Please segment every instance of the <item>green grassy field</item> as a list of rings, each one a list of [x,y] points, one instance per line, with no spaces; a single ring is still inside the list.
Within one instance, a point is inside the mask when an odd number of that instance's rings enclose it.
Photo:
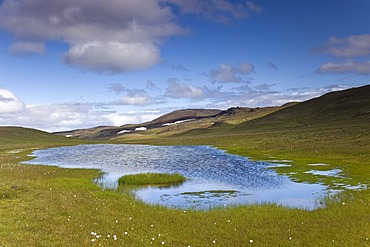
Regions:
[[[45,166],[32,166],[19,164],[34,147],[41,148],[53,146],[78,144],[73,140],[61,138],[56,141],[54,136],[46,135],[38,140],[35,136],[33,145],[19,139],[11,144],[5,137],[1,139],[0,162],[0,246],[85,246],[89,245],[116,246],[250,246],[370,246],[370,236],[370,194],[369,190],[344,192],[336,197],[323,199],[326,207],[312,211],[293,209],[272,205],[243,206],[235,208],[217,209],[206,212],[177,210],[156,206],[150,206],[135,200],[130,193],[102,189],[91,181],[101,175],[99,171],[82,169],[67,169]],[[286,132],[260,133],[231,134],[228,127],[216,135],[212,133],[204,133],[194,138],[191,134],[167,138],[152,139],[144,141],[153,144],[210,144],[241,155],[250,155],[257,159],[294,159],[294,165],[291,169],[305,169],[308,163],[319,162],[341,167],[357,181],[365,181],[369,176],[368,145],[369,137],[365,129],[363,135],[354,136],[333,130],[320,130],[320,133],[309,131]],[[21,134],[25,140],[41,133],[27,132]],[[341,141],[332,143],[340,137]]]

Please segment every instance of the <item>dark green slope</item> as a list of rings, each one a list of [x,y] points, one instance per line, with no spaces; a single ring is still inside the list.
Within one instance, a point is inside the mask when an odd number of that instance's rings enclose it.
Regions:
[[[369,85],[342,91],[332,92],[316,98],[288,107],[263,117],[240,124],[236,128],[237,130],[276,129],[297,128],[301,127],[326,126],[334,127],[338,126],[364,125],[362,126],[370,125],[370,85]]]
[[[52,142],[55,143],[68,142],[72,142],[73,140],[68,139],[64,137],[58,136],[45,132],[33,129],[18,127],[0,127],[0,145],[19,144],[35,144]]]

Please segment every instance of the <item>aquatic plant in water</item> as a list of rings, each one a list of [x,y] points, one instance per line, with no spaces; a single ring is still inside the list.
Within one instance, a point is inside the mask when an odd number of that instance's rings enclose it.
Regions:
[[[120,185],[138,185],[136,186],[145,185],[167,185],[178,184],[182,183],[186,181],[185,177],[178,173],[171,174],[161,173],[140,173],[142,174],[126,175],[119,178],[118,183]]]

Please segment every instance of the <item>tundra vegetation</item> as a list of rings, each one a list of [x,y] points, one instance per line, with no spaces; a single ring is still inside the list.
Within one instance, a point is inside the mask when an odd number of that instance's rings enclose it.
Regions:
[[[186,181],[186,178],[180,174],[176,173],[175,174],[155,173],[144,173],[140,174],[126,175],[119,178],[118,183],[120,186],[131,185],[137,186],[150,185],[155,185],[159,186],[164,185],[173,185],[180,184]]]
[[[323,163],[342,170],[348,179],[344,182],[354,185],[363,184],[364,190],[346,190],[332,197],[322,198],[319,203],[325,206],[312,211],[289,208],[272,204],[252,205],[215,209],[207,211],[180,210],[151,205],[135,200],[131,194],[99,187],[93,180],[101,175],[100,171],[87,169],[67,169],[50,166],[23,165],[18,163],[27,159],[32,150],[65,145],[74,145],[88,141],[61,137],[39,131],[19,128],[0,127],[0,246],[83,246],[87,245],[106,246],[279,246],[370,246],[370,191],[368,187],[370,176],[370,134],[369,86],[359,90],[329,94],[318,99],[294,105],[247,122],[235,124],[225,122],[203,129],[193,129],[172,135],[148,134],[159,130],[153,129],[138,135],[124,135],[103,141],[113,143],[140,143],[160,145],[213,145],[234,154],[248,156],[257,160],[287,159],[292,161],[290,167],[274,168],[279,172],[290,175],[292,179],[303,182],[316,182],[302,172],[295,172],[312,170],[311,164]],[[318,165],[315,169],[325,169]]]

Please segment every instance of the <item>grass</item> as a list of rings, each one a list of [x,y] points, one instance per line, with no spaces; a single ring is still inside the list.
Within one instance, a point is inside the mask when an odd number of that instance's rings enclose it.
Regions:
[[[45,166],[36,166],[18,165],[18,161],[25,158],[24,154],[17,156],[1,151],[0,168],[1,188],[9,192],[10,196],[0,200],[0,228],[0,246],[87,246],[91,245],[114,246],[164,246],[187,246],[247,246],[253,239],[253,245],[262,246],[365,246],[369,244],[369,220],[368,208],[370,195],[368,191],[345,194],[337,198],[326,200],[327,208],[313,211],[290,209],[273,205],[261,205],[212,210],[207,212],[174,210],[156,206],[149,206],[133,199],[130,195],[120,194],[109,190],[105,191],[90,181],[100,175],[99,171],[83,169],[67,169]]]
[[[180,174],[176,173],[174,174],[152,173],[141,173],[143,174],[126,175],[119,178],[118,183],[120,186],[127,185],[133,185],[137,186],[146,185],[174,185],[182,183],[186,181],[186,178]]]

